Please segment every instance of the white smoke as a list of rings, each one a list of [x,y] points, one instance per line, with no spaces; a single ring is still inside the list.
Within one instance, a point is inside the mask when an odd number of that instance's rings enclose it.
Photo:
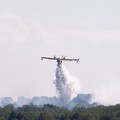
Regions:
[[[55,80],[54,82],[57,90],[58,96],[63,102],[65,104],[66,104],[72,100],[73,98],[77,96],[80,91],[80,85],[78,79],[70,75],[67,69],[61,64],[62,65],[57,65],[56,71]]]

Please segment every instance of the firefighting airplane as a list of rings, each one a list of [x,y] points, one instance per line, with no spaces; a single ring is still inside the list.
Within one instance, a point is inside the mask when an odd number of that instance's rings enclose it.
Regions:
[[[60,65],[62,64],[62,61],[76,61],[78,64],[79,58],[77,59],[69,59],[65,57],[67,56],[63,56],[60,58],[55,56],[53,57],[41,57],[41,60],[47,59],[50,60],[56,60],[59,66]]]

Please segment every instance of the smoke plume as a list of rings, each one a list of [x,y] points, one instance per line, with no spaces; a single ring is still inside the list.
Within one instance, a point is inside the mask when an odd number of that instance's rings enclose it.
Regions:
[[[74,97],[76,97],[80,90],[80,86],[77,78],[74,77],[70,75],[68,71],[62,64],[60,65],[58,64],[56,69],[55,80],[54,82],[57,90],[58,96],[59,99],[65,104],[66,104],[71,101]]]

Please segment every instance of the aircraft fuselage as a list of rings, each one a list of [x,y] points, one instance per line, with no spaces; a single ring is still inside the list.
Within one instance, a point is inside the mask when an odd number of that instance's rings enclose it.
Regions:
[[[57,62],[59,66],[60,65],[62,64],[62,60],[59,58],[57,58]]]

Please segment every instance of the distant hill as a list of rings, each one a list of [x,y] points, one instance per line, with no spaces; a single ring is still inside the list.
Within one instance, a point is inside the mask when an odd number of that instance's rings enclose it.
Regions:
[[[30,98],[32,99],[28,98],[27,98],[23,96],[17,97],[19,98],[15,101],[12,101],[14,100],[10,97],[6,97],[0,98],[0,106],[3,107],[7,105],[12,104],[15,106],[13,107],[22,107],[24,105],[29,105],[31,104],[35,106],[42,106],[47,104],[54,105],[60,107],[64,107],[70,109],[75,108],[73,107],[82,108],[94,107],[98,105],[99,104],[95,102],[91,103],[92,97],[94,95],[90,94],[79,94],[78,96],[73,99],[73,100],[66,104],[59,99],[60,98],[54,97],[48,97],[44,96],[40,97],[35,97],[37,96]]]

